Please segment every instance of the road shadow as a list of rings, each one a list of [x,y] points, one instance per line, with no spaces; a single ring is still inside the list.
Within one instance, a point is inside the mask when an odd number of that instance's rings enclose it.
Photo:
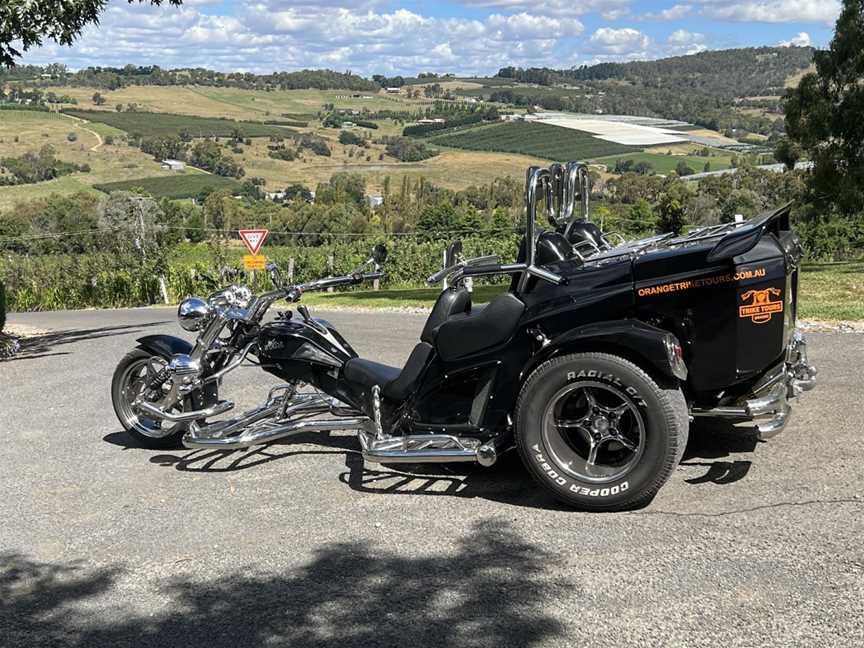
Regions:
[[[319,546],[310,561],[297,568],[264,574],[261,568],[240,570],[203,581],[178,573],[159,586],[157,613],[142,613],[137,596],[129,598],[116,590],[127,571],[124,565],[96,568],[82,563],[44,564],[19,554],[0,554],[0,626],[4,632],[4,647],[61,646],[68,648],[164,648],[172,645],[193,648],[266,648],[284,646],[309,648],[391,646],[533,646],[560,642],[566,629],[547,603],[565,592],[580,594],[580,585],[550,574],[560,559],[519,536],[504,520],[490,519],[476,523],[465,537],[447,539],[448,554],[421,548],[416,557],[394,552],[388,545],[357,541]],[[206,562],[205,554],[195,561]]]
[[[680,466],[705,468],[705,472],[698,477],[685,479],[685,483],[694,484],[714,483],[720,485],[734,483],[746,477],[752,465],[751,460],[728,459],[732,453],[753,453],[759,443],[755,426],[734,425],[724,420],[714,420],[698,419],[691,424],[688,442]]]
[[[148,458],[150,463],[184,472],[199,473],[227,473],[256,468],[271,462],[309,455],[343,454],[346,470],[338,476],[341,482],[356,492],[392,496],[407,495],[436,497],[479,498],[513,506],[552,510],[569,510],[566,506],[552,497],[531,478],[515,451],[504,452],[494,466],[487,468],[472,463],[383,465],[367,463],[360,453],[359,444],[354,436],[341,434],[308,433],[270,444],[241,450],[196,450],[158,451]],[[722,422],[698,422],[691,426],[689,441],[682,460],[681,466],[704,468],[704,473],[697,477],[683,479],[688,484],[714,483],[720,485],[733,483],[746,477],[753,463],[748,460],[725,460],[732,453],[752,452],[758,443],[754,430],[732,426]],[[141,448],[126,432],[116,432],[104,436],[104,441],[126,449]]]
[[[130,334],[151,327],[167,324],[169,321],[160,321],[139,324],[111,326],[87,329],[74,329],[60,330],[30,337],[20,340],[20,351],[15,357],[5,361],[7,362],[59,355],[68,355],[68,352],[60,351],[55,351],[56,347],[113,336]]]
[[[270,462],[309,455],[343,455],[346,470],[339,475],[339,481],[357,492],[382,495],[404,495],[469,498],[480,498],[515,506],[555,510],[567,510],[565,506],[550,496],[531,479],[515,451],[503,453],[492,467],[487,468],[472,463],[383,465],[366,463],[361,454],[358,440],[352,435],[307,433],[283,441],[241,450],[199,450],[155,451],[149,458],[150,463],[184,472],[203,473],[226,473],[255,468]],[[105,442],[127,449],[137,449],[141,447],[125,432],[115,432],[102,437]]]

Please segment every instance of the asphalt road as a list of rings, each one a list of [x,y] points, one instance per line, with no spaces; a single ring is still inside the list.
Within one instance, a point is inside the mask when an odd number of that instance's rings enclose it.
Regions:
[[[864,641],[864,457],[861,416],[864,334],[811,333],[811,358],[820,369],[819,386],[796,405],[791,425],[777,439],[761,444],[745,433],[694,429],[683,463],[652,504],[639,512],[589,515],[562,509],[534,486],[515,458],[505,458],[491,469],[465,466],[410,473],[362,464],[354,438],[336,435],[225,455],[201,451],[151,451],[130,446],[109,405],[109,385],[114,365],[141,334],[178,333],[172,311],[160,309],[11,315],[11,321],[53,331],[32,342],[19,358],[0,365],[0,646],[263,648],[273,646],[861,646]],[[423,315],[327,313],[362,354],[396,364],[404,361],[422,327]],[[223,392],[246,406],[265,394],[268,380],[252,368],[234,373]]]

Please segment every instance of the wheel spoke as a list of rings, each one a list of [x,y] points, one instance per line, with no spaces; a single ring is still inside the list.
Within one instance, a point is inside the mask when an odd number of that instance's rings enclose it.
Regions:
[[[632,452],[636,451],[637,447],[635,444],[621,434],[619,434],[613,438],[616,441]]]
[[[558,419],[555,423],[557,427],[570,428],[574,427],[581,428],[586,423],[590,416],[588,415],[575,419]]]
[[[596,465],[597,455],[600,445],[600,443],[592,440],[587,460],[586,461],[587,465],[593,467]]]
[[[609,413],[616,420],[620,419],[620,418],[629,408],[629,404],[625,403],[620,406],[615,408],[612,408]]]

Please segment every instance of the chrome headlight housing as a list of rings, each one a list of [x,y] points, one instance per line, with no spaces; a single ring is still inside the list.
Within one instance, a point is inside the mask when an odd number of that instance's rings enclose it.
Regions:
[[[192,297],[185,300],[181,303],[178,309],[178,319],[182,328],[191,332],[197,331],[205,326],[212,313],[210,305],[205,301],[199,298]]]

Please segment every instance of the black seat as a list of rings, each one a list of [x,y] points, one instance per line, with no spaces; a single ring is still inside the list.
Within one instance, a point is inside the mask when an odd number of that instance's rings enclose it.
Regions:
[[[450,361],[499,345],[508,340],[513,334],[525,308],[524,303],[511,293],[503,293],[494,299],[478,314],[456,315],[450,318],[439,327],[435,339],[435,345],[442,359]]]
[[[415,347],[402,369],[362,358],[353,358],[346,362],[343,369],[343,375],[346,380],[367,389],[377,385],[381,388],[383,397],[401,402],[408,397],[421,373],[426,366],[433,351],[433,343],[440,326],[454,315],[465,315],[471,311],[471,294],[463,287],[444,290],[436,302],[421,334],[421,341]]]

